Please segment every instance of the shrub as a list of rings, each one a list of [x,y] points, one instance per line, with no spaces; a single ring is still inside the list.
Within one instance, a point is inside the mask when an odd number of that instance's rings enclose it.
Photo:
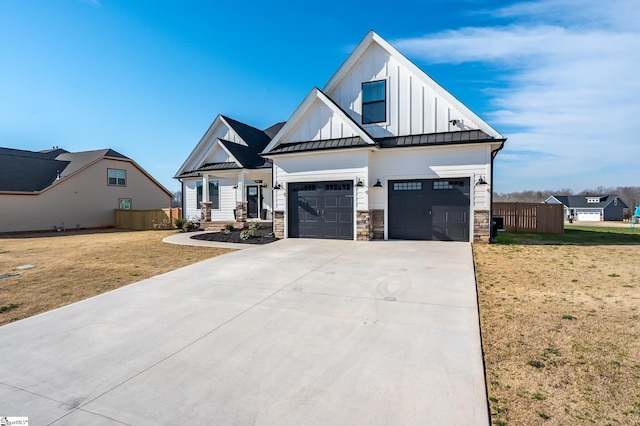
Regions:
[[[232,224],[225,224],[222,232],[225,234],[229,234],[231,232],[235,230],[234,225]]]
[[[242,230],[240,234],[240,239],[244,241],[254,237],[255,235],[255,231],[251,229],[244,229],[246,230]]]
[[[187,222],[187,220],[183,218],[175,218],[174,221],[174,225],[179,229],[184,229]]]
[[[200,228],[200,219],[194,216],[188,220],[184,226],[187,231],[191,231],[196,230]]]
[[[256,221],[251,221],[253,222],[250,222],[248,227],[250,231],[251,230],[254,231],[254,232],[258,230],[262,227],[261,223],[260,223]]]

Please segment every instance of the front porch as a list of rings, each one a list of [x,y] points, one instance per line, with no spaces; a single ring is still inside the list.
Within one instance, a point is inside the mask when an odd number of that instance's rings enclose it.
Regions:
[[[250,222],[259,222],[261,225],[261,229],[272,229],[273,225],[271,220],[266,220],[265,214],[260,218],[252,218],[250,214],[248,214],[247,203],[246,201],[237,202],[236,208],[234,211],[235,220],[212,220],[211,211],[211,202],[207,202],[203,201],[201,204],[201,220],[200,225],[203,230],[210,232],[220,232],[224,230],[225,226],[231,224],[236,229],[243,229],[248,227]]]

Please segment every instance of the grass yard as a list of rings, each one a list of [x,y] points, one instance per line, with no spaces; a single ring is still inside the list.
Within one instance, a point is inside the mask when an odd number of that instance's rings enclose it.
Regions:
[[[162,239],[178,231],[160,231],[116,232],[112,231],[81,234],[74,233],[51,236],[28,235],[17,237],[0,237],[0,275],[19,272],[16,267],[29,264],[36,266],[32,269],[23,270],[21,275],[0,279],[0,325],[31,316],[172,270],[232,251],[228,249],[184,246],[163,243]]]
[[[499,244],[474,246],[489,401],[493,425],[562,425],[591,424],[640,425],[640,229],[571,227],[563,235],[500,234]]]

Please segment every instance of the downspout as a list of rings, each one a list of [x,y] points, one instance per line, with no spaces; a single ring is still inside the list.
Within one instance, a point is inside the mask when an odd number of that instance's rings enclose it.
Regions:
[[[489,216],[490,232],[489,243],[495,243],[496,239],[492,236],[493,228],[493,212],[494,178],[494,160],[498,152],[503,149],[506,141],[506,138],[502,140],[502,141],[499,147],[491,152],[491,167],[490,180],[491,184],[490,201],[490,207],[489,211],[490,217]]]

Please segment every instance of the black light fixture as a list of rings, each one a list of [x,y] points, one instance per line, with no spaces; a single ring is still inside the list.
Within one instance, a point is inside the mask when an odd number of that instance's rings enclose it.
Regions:
[[[364,183],[363,182],[359,177],[356,185],[358,187],[364,187]]]
[[[483,178],[485,177],[481,176],[480,177],[476,183],[475,184],[476,186],[481,185],[488,185],[488,182]]]
[[[379,179],[377,179],[376,183],[372,186],[375,188],[382,188],[382,185]]]
[[[255,180],[253,181],[257,184],[262,184],[263,180]]]
[[[237,184],[233,186],[233,189],[238,189],[238,185]]]
[[[274,189],[282,189],[282,185],[280,183],[276,182],[275,186],[274,184]]]

